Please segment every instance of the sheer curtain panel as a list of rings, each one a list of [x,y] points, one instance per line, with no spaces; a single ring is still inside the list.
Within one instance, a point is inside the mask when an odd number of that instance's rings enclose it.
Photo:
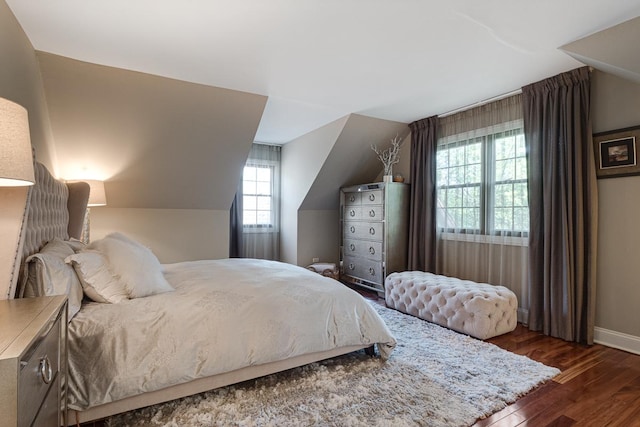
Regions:
[[[230,230],[229,257],[255,258],[276,260],[280,260],[280,147],[275,145],[253,144],[242,173],[242,179],[232,205],[230,213]]]
[[[529,328],[570,341],[592,344],[594,335],[597,235],[597,206],[598,200],[590,114],[590,71],[584,67],[523,87],[524,126],[529,147],[529,172],[531,212],[530,251],[531,273],[529,279],[530,306],[529,311]]]
[[[281,146],[258,144],[253,145],[243,171],[242,188],[242,257],[276,260],[280,260],[280,166]]]
[[[528,266],[527,238],[529,229],[529,210],[528,206],[526,149],[523,129],[521,93],[451,115],[439,118],[437,150],[435,155],[436,193],[435,201],[437,238],[436,272],[440,274],[507,287],[516,293],[521,308],[526,308],[528,302],[525,290]]]

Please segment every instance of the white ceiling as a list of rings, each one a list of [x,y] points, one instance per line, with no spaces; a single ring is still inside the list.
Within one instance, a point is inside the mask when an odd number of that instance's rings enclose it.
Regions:
[[[269,97],[255,140],[282,144],[347,114],[354,113],[406,123],[485,100],[582,64],[557,48],[640,15],[640,0],[280,0],[6,0],[36,49],[84,61],[257,94]]]

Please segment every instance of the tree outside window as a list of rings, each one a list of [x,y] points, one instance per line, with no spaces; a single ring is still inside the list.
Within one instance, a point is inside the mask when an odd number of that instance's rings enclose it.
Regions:
[[[439,146],[436,157],[437,215],[437,225],[442,231],[484,234],[499,234],[522,236],[528,232],[529,220],[526,151],[523,130],[518,128],[503,132],[466,139],[462,139]]]

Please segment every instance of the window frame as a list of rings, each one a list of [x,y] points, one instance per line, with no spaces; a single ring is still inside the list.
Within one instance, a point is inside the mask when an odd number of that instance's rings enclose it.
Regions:
[[[520,240],[528,238],[529,230],[495,230],[496,216],[496,209],[495,205],[497,185],[510,183],[515,184],[528,183],[527,178],[523,178],[500,181],[496,181],[496,141],[507,134],[524,135],[523,120],[515,120],[491,127],[448,136],[438,140],[436,151],[436,169],[438,164],[437,158],[440,150],[474,144],[481,140],[480,184],[471,184],[439,185],[437,178],[438,168],[436,172],[436,195],[437,211],[441,209],[447,210],[449,208],[440,208],[441,200],[438,196],[440,189],[480,187],[479,212],[479,228],[452,228],[444,227],[439,224],[440,213],[437,212],[437,228],[439,233],[445,236],[450,236],[449,240],[459,240],[470,241],[460,235],[478,236],[482,240],[492,241],[496,236],[505,236],[514,240],[514,244],[521,244]],[[511,158],[516,161],[524,156],[516,156]],[[465,158],[464,166],[470,165]],[[472,238],[471,241],[477,241],[479,238]],[[518,207],[512,204],[511,209]],[[452,168],[448,164],[447,169]],[[455,238],[451,236],[460,236]],[[465,208],[464,204],[461,208]]]
[[[484,221],[483,214],[484,210],[484,200],[483,196],[484,192],[483,185],[484,187],[484,143],[482,143],[480,153],[480,181],[477,183],[469,183],[449,185],[439,186],[436,177],[436,202],[440,207],[438,193],[441,188],[452,189],[458,189],[475,188],[479,189],[480,194],[478,207],[479,211],[479,220],[481,225]],[[476,144],[479,137],[472,136],[467,138],[462,138],[445,143],[438,143],[436,157],[444,146],[449,150],[458,147]],[[470,228],[447,228],[438,226],[439,231],[453,233],[462,233],[477,234],[480,229]],[[470,163],[465,162],[462,166],[467,167]],[[460,208],[465,209],[464,203]],[[453,169],[449,165],[447,169]],[[438,163],[436,158],[436,169]]]
[[[243,214],[243,230],[246,232],[272,232],[277,230],[277,227],[275,223],[276,218],[275,207],[275,190],[278,168],[277,162],[268,160],[262,160],[248,159],[243,168],[243,174],[242,178],[243,182],[242,190],[243,202],[242,206]],[[244,220],[245,211],[248,211],[245,206],[244,199],[245,196],[262,197],[269,197],[270,201],[270,224],[246,224]],[[270,195],[253,193],[248,194],[246,193],[244,184],[245,178],[245,167],[254,168],[262,168],[269,169],[270,173]],[[257,208],[250,211],[257,213],[264,210],[260,209]]]

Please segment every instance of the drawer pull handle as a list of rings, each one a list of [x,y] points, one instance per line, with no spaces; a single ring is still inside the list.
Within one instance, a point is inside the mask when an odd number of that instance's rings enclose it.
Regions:
[[[355,196],[353,195],[351,195],[349,199],[351,203],[352,202],[355,202]]]
[[[375,276],[375,271],[373,267],[370,267],[369,270],[370,275]]]
[[[349,211],[350,216],[353,217],[355,216],[355,209],[354,211],[353,209]]]
[[[355,233],[355,227],[353,226],[350,227],[350,232],[353,233]]]
[[[44,383],[47,384],[51,383],[53,377],[53,373],[51,365],[49,360],[46,355],[40,359],[39,366],[39,373]]]
[[[375,217],[375,209],[374,211],[373,209],[369,211],[369,216],[371,217]]]
[[[374,247],[370,247],[369,250],[370,254],[373,254],[371,255],[375,254],[375,249]]]
[[[375,196],[374,194],[370,194],[369,196],[369,200],[371,201],[375,201]]]
[[[355,268],[355,265],[352,263],[349,264],[349,269],[352,270],[356,269]]]
[[[375,235],[375,229],[374,227],[370,227],[369,231],[370,235]]]
[[[350,247],[351,251],[355,251],[355,249],[356,249],[354,244],[352,244],[354,243],[350,244]]]

